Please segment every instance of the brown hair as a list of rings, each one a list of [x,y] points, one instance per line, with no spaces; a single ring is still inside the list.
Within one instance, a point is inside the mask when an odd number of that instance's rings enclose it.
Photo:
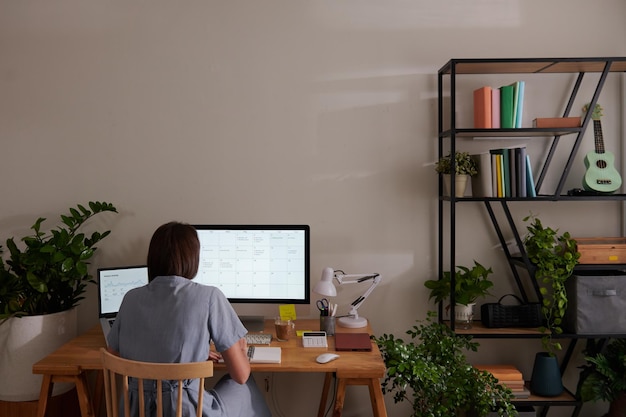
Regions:
[[[159,227],[154,233],[150,242],[147,258],[149,281],[151,281],[158,276],[168,276],[175,275],[187,278],[192,280],[196,275],[198,270],[200,245],[197,233],[194,227],[184,223],[176,222],[169,222]]]

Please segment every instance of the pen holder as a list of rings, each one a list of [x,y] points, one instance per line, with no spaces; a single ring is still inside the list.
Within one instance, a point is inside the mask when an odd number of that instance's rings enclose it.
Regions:
[[[335,324],[336,318],[333,316],[320,316],[320,329],[321,331],[325,331],[327,335],[331,336],[335,334]]]

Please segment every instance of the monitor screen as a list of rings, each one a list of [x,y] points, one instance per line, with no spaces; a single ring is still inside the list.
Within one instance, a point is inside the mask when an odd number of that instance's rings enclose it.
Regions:
[[[308,225],[195,225],[201,245],[199,269],[194,281],[219,288],[232,303],[268,303],[291,304],[310,304],[310,230]]]

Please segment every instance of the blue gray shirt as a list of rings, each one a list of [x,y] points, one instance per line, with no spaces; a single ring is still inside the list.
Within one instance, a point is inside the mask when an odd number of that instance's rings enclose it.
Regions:
[[[174,276],[162,276],[156,278],[146,285],[129,291],[125,296],[114,324],[108,336],[109,346],[128,359],[147,362],[178,363],[206,361],[209,355],[210,340],[214,343],[217,350],[221,352],[231,347],[248,332],[223,293],[217,288],[203,285],[182,277]],[[214,411],[204,415],[221,415],[218,404],[205,397],[205,405]]]

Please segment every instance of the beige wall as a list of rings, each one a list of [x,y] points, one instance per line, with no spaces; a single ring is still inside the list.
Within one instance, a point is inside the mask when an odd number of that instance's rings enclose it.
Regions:
[[[626,55],[626,4],[621,0],[584,1],[580,0],[420,0],[164,1],[0,0],[0,191],[0,239],[25,232],[38,216],[53,218],[72,204],[99,199],[115,203],[121,213],[105,223],[113,233],[103,244],[92,267],[143,263],[149,236],[159,224],[174,219],[195,223],[308,223],[312,230],[312,277],[317,281],[325,265],[355,272],[379,271],[385,278],[361,310],[377,332],[402,332],[431,309],[422,281],[433,277],[436,266],[436,184],[432,164],[436,155],[436,72],[448,59],[470,57],[615,56]],[[466,205],[465,220],[486,230],[480,233],[466,229],[458,233],[471,244],[456,257],[465,265],[475,258],[495,268],[499,295],[509,290],[511,280],[481,206]],[[315,376],[274,375],[272,394],[300,386],[297,395],[271,397],[277,415],[314,415],[320,379]],[[531,208],[577,235],[611,234],[618,225],[611,218],[592,224],[578,220],[595,215],[602,206],[588,205],[558,213],[563,206],[519,204],[515,214],[520,220]],[[621,83],[617,79],[603,96],[607,113],[603,126],[608,143],[618,148]],[[527,85],[527,124],[536,109],[559,109],[563,93],[546,94],[553,83]],[[345,416],[369,416],[365,389],[350,390]],[[93,287],[81,308],[81,329],[95,324],[97,299]],[[484,341],[485,356],[494,352],[527,368],[530,361],[496,343]],[[339,300],[352,300],[362,289],[342,288]],[[388,397],[389,416],[409,414]],[[315,315],[315,307],[298,309],[301,316]],[[608,209],[619,219],[621,206]],[[275,307],[260,309],[271,316]]]

